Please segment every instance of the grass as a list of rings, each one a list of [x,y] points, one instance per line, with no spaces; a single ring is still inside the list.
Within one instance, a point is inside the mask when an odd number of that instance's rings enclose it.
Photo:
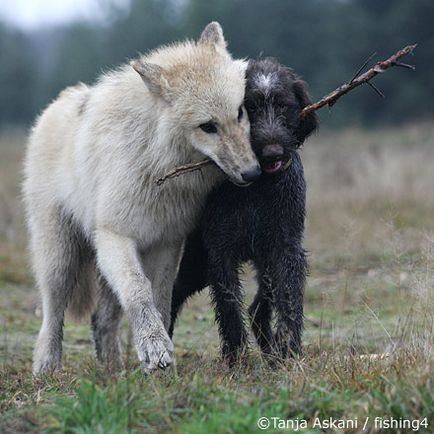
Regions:
[[[0,139],[0,430],[4,433],[219,433],[261,432],[256,424],[260,417],[269,417],[270,427],[263,432],[291,432],[306,419],[309,428],[300,428],[300,432],[363,432],[363,424],[369,416],[365,432],[398,432],[397,428],[388,429],[375,420],[413,423],[400,432],[434,432],[434,196],[431,189],[434,184],[434,128],[429,123],[369,132],[354,129],[337,133],[323,132],[307,144],[303,152],[309,188],[306,247],[309,251],[311,271],[306,290],[306,325],[303,357],[273,370],[264,363],[253,343],[245,365],[229,370],[219,359],[217,334],[207,293],[194,298],[184,310],[175,333],[176,367],[144,378],[132,350],[128,352],[126,323],[123,328],[126,369],[120,373],[108,373],[95,362],[89,324],[65,323],[64,371],[41,378],[31,376],[31,353],[41,320],[38,297],[26,258],[22,211],[18,197],[22,138],[17,134]],[[316,419],[325,423],[330,417],[335,421],[358,421],[357,428],[314,426]],[[247,303],[255,292],[254,273],[247,266],[244,276]]]

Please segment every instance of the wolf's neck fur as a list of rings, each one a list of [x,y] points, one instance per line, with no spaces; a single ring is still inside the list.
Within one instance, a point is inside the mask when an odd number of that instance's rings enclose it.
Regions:
[[[143,222],[149,220],[159,222],[155,227],[170,229],[171,235],[178,238],[186,236],[202,207],[207,193],[224,178],[220,171],[212,167],[170,180],[161,186],[156,185],[156,180],[178,165],[200,160],[204,158],[187,143],[178,120],[174,119],[169,106],[148,92],[139,76],[132,69],[126,67],[105,77],[91,90],[92,110],[82,125],[85,132],[86,144],[80,157],[87,176],[79,179],[80,188],[73,193],[75,205],[71,205],[71,210],[83,223],[89,234],[99,224],[114,226],[119,233],[127,233],[134,237],[143,238],[150,236],[142,230]],[[96,196],[100,204],[98,210],[89,206]]]

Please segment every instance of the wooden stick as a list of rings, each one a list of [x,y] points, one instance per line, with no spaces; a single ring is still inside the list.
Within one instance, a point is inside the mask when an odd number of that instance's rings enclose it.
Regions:
[[[337,101],[341,97],[357,87],[366,84],[373,86],[370,82],[374,77],[392,67],[396,66],[414,70],[415,66],[400,62],[399,59],[407,55],[412,53],[417,46],[416,44],[405,47],[394,54],[387,59],[377,63],[365,73],[361,73],[369,61],[373,56],[368,59],[349,82],[343,84],[325,96],[320,100],[303,108],[301,115],[301,119],[305,118],[308,114],[326,106],[332,107]],[[207,159],[199,162],[182,165],[175,168],[156,181],[156,185],[162,185],[168,178],[174,178],[183,174],[198,170],[210,165],[215,164],[212,160]],[[379,90],[374,85],[374,90],[383,96]]]
[[[207,159],[207,160],[200,161],[195,163],[191,163],[174,168],[162,177],[156,180],[156,185],[162,185],[165,181],[167,179],[176,177],[182,174],[188,173],[194,171],[199,170],[203,167],[213,164],[216,164],[211,160]]]
[[[418,44],[407,46],[385,60],[377,63],[376,65],[364,73],[355,77],[349,82],[342,85],[318,101],[305,107],[301,113],[301,118],[305,117],[310,113],[319,109],[327,105],[330,107],[334,105],[338,99],[355,88],[363,84],[367,83],[377,75],[385,71],[393,66],[399,66],[414,70],[415,66],[405,64],[398,61],[400,58],[413,52],[417,45]]]

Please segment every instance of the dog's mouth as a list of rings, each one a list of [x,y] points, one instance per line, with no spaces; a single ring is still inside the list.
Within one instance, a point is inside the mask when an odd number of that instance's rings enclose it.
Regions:
[[[258,155],[261,167],[263,173],[268,174],[274,174],[285,171],[289,166],[291,158],[291,154],[285,145],[277,142],[273,144],[268,144],[262,147]]]
[[[269,174],[273,174],[278,172],[282,169],[283,165],[283,161],[281,160],[274,160],[276,161],[268,162],[263,162],[261,165],[262,171]]]
[[[289,156],[287,160],[279,159],[261,161],[261,168],[263,172],[269,174],[273,174],[286,171],[289,167],[291,163],[291,157]]]

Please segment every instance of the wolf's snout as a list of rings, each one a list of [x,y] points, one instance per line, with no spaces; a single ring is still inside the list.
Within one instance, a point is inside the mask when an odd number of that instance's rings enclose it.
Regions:
[[[257,179],[261,174],[261,169],[259,165],[257,165],[252,168],[248,170],[241,173],[241,175],[242,179],[246,182],[251,182]]]
[[[275,144],[271,145],[268,145],[264,147],[262,152],[262,156],[266,158],[278,158],[283,156],[284,154],[284,150],[282,146],[280,145]]]

